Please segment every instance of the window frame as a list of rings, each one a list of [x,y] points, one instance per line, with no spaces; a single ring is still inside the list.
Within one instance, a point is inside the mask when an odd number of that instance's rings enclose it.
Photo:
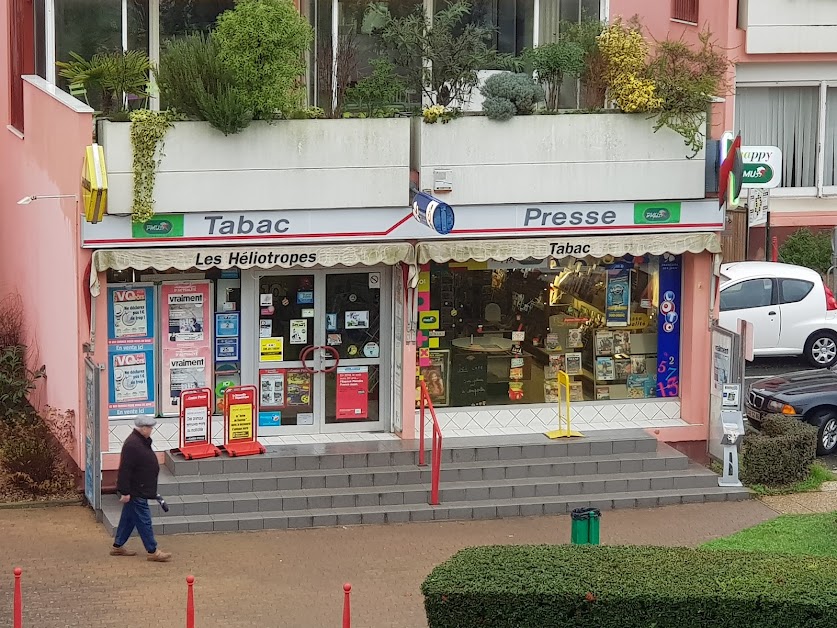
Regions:
[[[697,26],[699,22],[700,10],[700,0],[671,0],[671,21]]]
[[[776,279],[767,277],[750,277],[736,282],[720,291],[719,298],[719,312],[728,312],[754,309],[762,307],[768,307],[777,305],[778,297],[778,288]],[[728,290],[752,281],[761,281],[759,282],[770,281],[771,293],[770,302],[765,305],[757,305],[742,307],[723,309],[723,294]]]
[[[815,287],[815,283],[811,281],[803,279],[787,277],[783,277],[778,280],[779,289],[778,302],[779,305],[790,305],[800,303],[806,299],[811,293]],[[793,301],[786,301],[785,299],[784,286],[785,282],[796,282],[809,285],[808,289],[800,299]]]
[[[734,83],[736,91],[740,88],[777,88],[818,87],[819,93],[817,116],[816,160],[815,167],[815,187],[789,187],[782,185],[770,191],[772,196],[779,198],[817,197],[837,195],[837,185],[824,185],[825,177],[825,152],[827,99],[828,89],[837,87],[837,81],[812,81],[778,81],[774,82],[756,81],[743,81]]]
[[[34,2],[38,0],[10,0],[7,6],[8,32],[8,64],[7,68],[9,83],[9,114],[8,123],[10,130],[14,130],[19,134],[23,134],[25,125],[24,112],[24,85],[23,76],[34,74],[35,66]]]

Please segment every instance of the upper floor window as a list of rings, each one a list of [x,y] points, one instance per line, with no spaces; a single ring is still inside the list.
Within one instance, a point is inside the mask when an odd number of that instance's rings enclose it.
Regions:
[[[783,152],[783,162],[781,188],[794,188],[795,195],[815,194],[822,188],[832,188],[837,185],[835,170],[837,163],[837,88],[831,87],[821,91],[819,85],[782,87],[738,86],[736,90],[735,111],[735,126],[746,140],[748,146],[778,146]],[[823,146],[823,159],[817,159],[817,145]],[[824,109],[825,116],[821,117],[820,112]],[[825,190],[831,194],[835,190]]]
[[[9,37],[9,63],[8,67],[10,108],[9,124],[21,133],[24,129],[23,75],[34,73],[34,49],[33,2],[25,0],[12,0],[8,3]]]
[[[694,24],[698,24],[699,14],[699,0],[672,0],[672,6],[671,15],[672,19],[686,22]]]

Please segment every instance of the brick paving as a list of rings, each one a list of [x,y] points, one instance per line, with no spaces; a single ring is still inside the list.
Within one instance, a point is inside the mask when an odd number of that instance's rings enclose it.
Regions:
[[[150,564],[142,557],[114,558],[107,555],[110,540],[88,510],[77,507],[24,510],[0,510],[0,626],[10,626],[12,567],[24,568],[24,625],[31,628],[87,627],[164,628],[185,626],[185,575],[196,575],[196,623],[199,628],[252,626],[284,628],[340,627],[343,582],[353,583],[353,625],[362,628],[426,628],[419,585],[431,568],[465,546],[488,544],[567,542],[571,523],[568,516],[453,522],[161,537],[161,547],[175,554],[170,564]],[[617,510],[603,513],[602,542],[609,543],[695,545],[775,517],[776,512],[757,500],[683,505],[647,510]],[[141,552],[139,540],[134,537],[128,544]]]

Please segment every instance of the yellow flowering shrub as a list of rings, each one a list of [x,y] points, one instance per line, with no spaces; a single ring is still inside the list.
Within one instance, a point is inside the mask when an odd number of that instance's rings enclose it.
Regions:
[[[611,100],[624,112],[643,112],[660,110],[663,101],[657,96],[655,82],[648,77],[648,44],[635,24],[626,25],[619,18],[606,27],[597,39],[598,47],[604,61],[605,76]]]

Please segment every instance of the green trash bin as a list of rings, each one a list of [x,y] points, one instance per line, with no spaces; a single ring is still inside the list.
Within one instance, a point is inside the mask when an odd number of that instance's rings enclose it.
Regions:
[[[594,508],[576,508],[571,513],[572,528],[571,535],[571,543],[575,545],[598,545],[600,541],[600,526],[601,510]]]

